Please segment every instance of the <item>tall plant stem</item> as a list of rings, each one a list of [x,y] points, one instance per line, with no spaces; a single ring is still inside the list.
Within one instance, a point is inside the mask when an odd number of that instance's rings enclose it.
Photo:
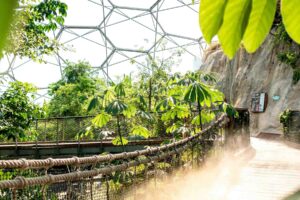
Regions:
[[[152,100],[152,78],[150,78],[149,81],[149,91],[148,102],[149,106],[148,104],[149,107],[148,108],[149,112],[151,112]]]
[[[124,152],[125,152],[125,148],[123,142],[121,132],[120,121],[119,117],[121,116],[117,115],[117,121],[118,133],[121,143],[123,151]]]
[[[201,111],[202,109],[201,105],[199,100],[197,101],[198,105],[199,119],[200,126],[201,130],[203,130],[202,119]]]

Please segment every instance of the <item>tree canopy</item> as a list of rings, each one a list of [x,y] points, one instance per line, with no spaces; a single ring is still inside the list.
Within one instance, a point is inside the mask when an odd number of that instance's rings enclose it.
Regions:
[[[36,88],[31,85],[31,84],[19,82],[11,82],[9,86],[5,91],[0,97],[0,134],[8,139],[13,139],[13,140],[25,138],[26,137],[25,132],[30,126],[30,123],[36,118],[41,115],[40,111],[39,106],[33,103],[34,96],[32,93],[36,91]]]
[[[50,85],[49,94],[52,98],[49,103],[48,110],[49,116],[75,116],[87,114],[87,107],[89,99],[92,98],[96,91],[96,85],[98,82],[98,86],[101,87],[102,82],[96,78],[92,71],[92,67],[86,62],[81,61],[77,63],[68,63],[66,67],[63,72],[62,79],[57,82]]]
[[[4,21],[0,23],[1,30],[7,30],[0,34],[4,34],[8,36],[5,45],[0,45],[0,59],[5,54],[13,54],[14,56],[27,57],[36,60],[41,61],[43,60],[42,55],[48,55],[56,51],[60,45],[58,44],[56,40],[49,37],[47,33],[50,31],[56,30],[59,25],[64,23],[64,19],[67,14],[67,5],[57,0],[46,0],[34,5],[35,1],[23,1],[5,0],[0,3],[0,8],[6,11],[2,13],[7,15],[0,18]],[[5,43],[1,36],[0,44]],[[22,6],[22,8],[15,9],[18,6]]]

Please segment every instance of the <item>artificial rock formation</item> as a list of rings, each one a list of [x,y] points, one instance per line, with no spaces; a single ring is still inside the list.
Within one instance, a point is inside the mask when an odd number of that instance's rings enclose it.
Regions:
[[[207,52],[207,54],[204,59],[204,63],[201,67],[201,70],[208,72],[215,72],[220,81],[218,86],[225,94],[227,101],[232,103],[236,108],[248,108],[250,111],[251,103],[251,98],[254,93],[265,92],[268,94],[268,103],[264,113],[254,113],[250,112],[250,130],[253,136],[262,133],[271,133],[282,134],[282,126],[279,121],[279,116],[282,111],[288,108],[295,110],[300,110],[300,80],[297,84],[293,85],[292,82],[293,71],[291,67],[281,62],[276,58],[279,50],[286,47],[280,46],[275,46],[271,35],[258,50],[253,54],[248,54],[243,48],[238,52],[233,60],[230,61],[223,53],[221,49],[215,46]],[[280,100],[274,100],[272,96],[280,96]]]

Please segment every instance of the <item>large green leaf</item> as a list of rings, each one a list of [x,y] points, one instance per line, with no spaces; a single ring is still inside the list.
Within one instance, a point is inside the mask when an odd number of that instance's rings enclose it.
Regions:
[[[91,101],[89,105],[87,110],[88,112],[94,109],[100,105],[99,98],[98,96],[95,96]]]
[[[128,108],[123,111],[124,116],[126,116],[128,118],[134,117],[137,111],[135,106],[133,105],[129,105]]]
[[[175,97],[171,96],[167,97],[158,103],[156,107],[156,111],[166,111],[164,110],[169,109],[173,106],[177,104],[176,103],[177,101]]]
[[[115,137],[112,141],[112,144],[116,146],[119,146],[123,144],[124,145],[128,144],[128,140],[126,138],[122,137],[121,138],[119,136]]]
[[[231,59],[233,58],[240,45],[240,43],[243,37],[248,21],[251,9],[251,0],[228,0],[225,10],[224,14],[223,23],[218,33],[218,37],[225,54]]]
[[[164,121],[172,120],[176,118],[181,119],[188,118],[190,115],[189,108],[187,106],[183,105],[174,105],[176,106],[172,106],[167,112],[162,115],[161,119]]]
[[[225,102],[224,102],[222,106],[223,112],[224,112],[230,117],[238,118],[239,115],[237,111],[232,105]]]
[[[150,135],[150,131],[146,128],[142,126],[134,126],[131,130],[130,135],[134,135],[137,136],[135,135],[141,136],[145,138],[148,138]]]
[[[248,52],[252,53],[256,51],[257,49],[262,43],[266,37],[269,32],[273,22],[276,10],[277,1],[275,0],[253,0],[252,6],[252,10],[249,18],[249,22],[244,34],[243,41],[245,47]]]
[[[209,108],[211,104],[211,91],[209,87],[202,83],[201,83],[196,82],[189,86],[185,92],[184,96],[184,100],[190,102],[198,102],[198,101],[202,104],[200,105],[206,104]]]
[[[202,123],[209,123],[213,120],[215,119],[215,114],[213,112],[209,112],[205,110],[204,110],[202,111],[201,112],[201,117]],[[198,115],[194,117],[191,123],[196,125],[200,125],[200,121],[199,119],[200,115]]]
[[[126,95],[125,90],[124,84],[122,83],[120,83],[116,85],[114,89],[116,94],[118,97],[125,96]]]
[[[286,31],[287,31],[290,37],[295,41],[300,44],[300,1],[298,0],[281,0],[281,12]]]
[[[138,100],[140,104],[144,107],[147,107],[147,104],[143,96],[139,94],[138,96]]]
[[[122,114],[128,107],[126,104],[121,101],[117,100],[116,100],[112,102],[106,107],[105,111],[110,114],[115,116],[116,115]]]
[[[212,39],[218,32],[222,24],[224,12],[226,5],[227,0],[201,0],[200,4],[199,15],[199,20],[200,26],[204,39],[209,43],[210,43]]]
[[[99,114],[92,120],[92,124],[95,126],[100,128],[106,125],[111,119],[111,115],[108,114],[104,112]]]
[[[137,110],[137,115],[141,117],[143,119],[151,121],[154,121],[154,117],[151,115],[152,114],[144,111],[139,110],[138,112]]]
[[[14,10],[17,5],[17,0],[1,0],[0,3],[0,56],[1,58],[1,53],[3,48],[5,44],[5,40],[8,33],[11,21],[12,21]]]
[[[110,90],[112,89],[108,89],[104,91],[103,106],[105,106],[116,98],[115,97],[114,91]]]

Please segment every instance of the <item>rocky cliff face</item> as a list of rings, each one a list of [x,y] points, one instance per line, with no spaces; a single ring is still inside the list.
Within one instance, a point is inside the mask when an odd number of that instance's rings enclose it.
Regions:
[[[219,81],[219,88],[225,93],[226,99],[232,103],[235,107],[242,108],[248,108],[250,111],[251,102],[251,98],[254,93],[265,92],[268,94],[268,103],[265,112],[261,113],[254,113],[250,112],[250,129],[252,134],[255,135],[262,132],[267,133],[275,133],[282,134],[282,127],[279,121],[279,116],[282,111],[288,108],[295,110],[300,110],[300,81],[295,85],[292,84],[293,71],[291,67],[285,64],[280,62],[277,58],[278,47],[274,47],[274,43],[270,35],[269,37],[255,54],[249,54],[243,49],[239,51],[233,60],[228,60],[220,48],[216,48],[209,52],[208,52],[203,64],[200,69],[207,72],[213,72],[218,74]],[[280,96],[280,100],[274,100],[273,96]]]

